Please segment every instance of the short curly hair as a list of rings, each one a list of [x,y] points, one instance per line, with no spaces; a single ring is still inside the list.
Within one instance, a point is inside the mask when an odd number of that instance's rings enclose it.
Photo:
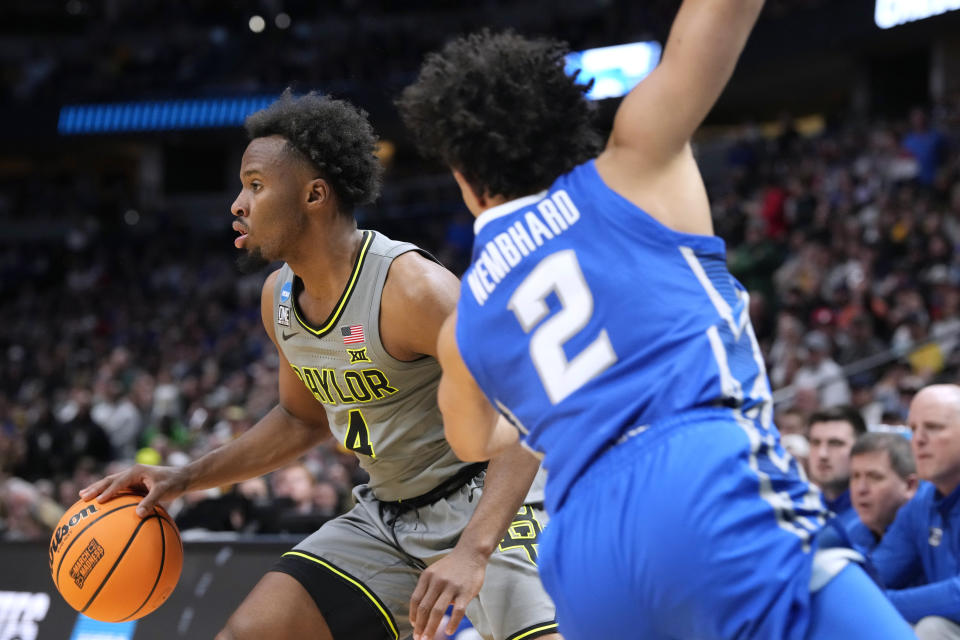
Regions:
[[[448,42],[440,52],[428,54],[416,82],[405,88],[397,101],[401,117],[423,154],[437,157],[463,175],[477,191],[514,198],[534,193],[549,187],[556,178],[598,154],[604,142],[593,124],[594,106],[584,98],[592,83],[578,85],[576,76],[565,72],[566,44],[554,40],[525,38],[510,30],[498,34],[485,30]]]
[[[252,114],[245,120],[245,127],[250,139],[277,135],[286,139],[290,147],[308,161],[331,186],[336,194],[343,210],[350,212],[357,206],[374,202],[380,193],[383,168],[375,154],[377,139],[364,111],[343,100],[339,100],[314,92],[296,97],[288,88],[278,100],[266,108]]]

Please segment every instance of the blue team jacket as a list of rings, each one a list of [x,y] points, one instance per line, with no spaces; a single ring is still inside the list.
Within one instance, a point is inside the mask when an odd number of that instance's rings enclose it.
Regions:
[[[960,622],[960,487],[947,496],[940,495],[932,484],[922,483],[913,499],[902,507],[881,541],[870,556],[892,602],[904,617],[912,623],[926,616],[936,615]],[[908,587],[919,582],[922,586]]]

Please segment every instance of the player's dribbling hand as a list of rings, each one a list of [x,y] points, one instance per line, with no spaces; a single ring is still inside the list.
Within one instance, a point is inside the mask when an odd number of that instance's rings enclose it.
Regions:
[[[82,499],[87,500],[95,498],[101,503],[106,502],[124,490],[131,490],[145,495],[136,508],[137,515],[143,517],[151,513],[159,500],[171,500],[183,494],[187,487],[187,479],[181,468],[173,467],[152,466],[137,464],[122,471],[108,476],[80,490],[79,494]]]
[[[449,555],[430,566],[421,575],[410,602],[410,618],[414,628],[414,640],[433,640],[442,621],[448,606],[452,604],[452,610],[446,629],[447,636],[453,634],[463,618],[467,604],[478,594],[483,583],[487,561],[487,557],[455,548]]]

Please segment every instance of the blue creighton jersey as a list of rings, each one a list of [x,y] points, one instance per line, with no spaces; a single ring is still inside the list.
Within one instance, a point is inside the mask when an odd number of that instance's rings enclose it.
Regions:
[[[515,200],[486,211],[476,219],[473,261],[464,276],[458,310],[457,343],[465,363],[489,400],[521,430],[529,447],[545,454],[544,465],[549,473],[546,507],[556,511],[574,482],[601,452],[656,421],[699,407],[727,407],[757,448],[763,445],[776,457],[783,454],[771,422],[772,404],[763,361],[748,316],[748,294],[726,269],[725,245],[720,238],[681,233],[668,228],[603,184],[592,160],[563,175],[544,193]],[[777,465],[791,465],[788,457]]]

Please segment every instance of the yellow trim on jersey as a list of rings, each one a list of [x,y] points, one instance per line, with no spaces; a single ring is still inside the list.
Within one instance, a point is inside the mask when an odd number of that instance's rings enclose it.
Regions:
[[[307,330],[317,336],[321,336],[329,331],[339,319],[351,295],[357,281],[368,250],[372,242],[374,234],[369,231],[365,231],[365,238],[361,247],[354,270],[346,288],[337,306],[334,310],[326,324],[319,329],[315,329],[299,316],[296,303],[291,306],[300,325]]]
[[[363,584],[335,568],[331,565],[317,558],[295,551],[291,551],[283,553],[281,557],[290,556],[297,556],[315,562],[357,587],[362,593],[368,597],[382,614],[394,636],[394,640],[398,640],[399,634],[392,620],[390,615],[383,607],[379,601]]]
[[[558,624],[555,622],[551,622],[528,630],[519,635],[510,637],[508,640],[522,640],[531,637],[532,634],[539,634],[548,631],[554,631],[558,629]]]

